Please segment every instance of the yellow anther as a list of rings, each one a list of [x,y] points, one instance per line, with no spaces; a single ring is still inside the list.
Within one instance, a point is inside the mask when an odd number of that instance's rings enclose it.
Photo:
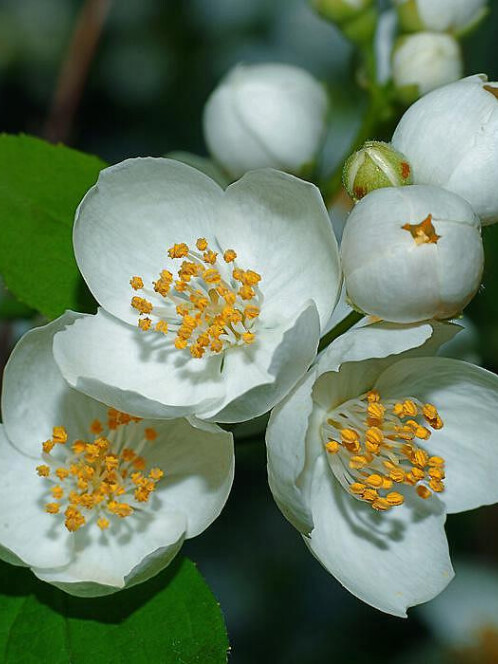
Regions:
[[[241,337],[244,342],[245,343],[249,345],[255,342],[255,334],[248,331],[242,334]]]
[[[143,331],[147,331],[151,328],[152,322],[151,318],[145,317],[147,318],[139,319],[138,322],[138,327]]]
[[[54,443],[59,444],[64,444],[67,442],[68,436],[67,432],[65,428],[61,426],[57,426],[53,428],[53,437],[52,439]]]
[[[410,469],[410,473],[412,477],[413,477],[418,481],[423,480],[425,477],[425,472],[419,468],[414,466]]]
[[[203,255],[203,261],[209,264],[213,265],[216,263],[217,257],[217,253],[211,250],[207,250]]]
[[[36,467],[36,471],[39,476],[42,477],[48,477],[50,474],[50,467],[46,465],[40,465]]]
[[[424,450],[418,449],[413,452],[412,457],[413,463],[423,468],[424,467],[426,466],[429,458],[428,454],[424,451]]]
[[[367,489],[366,485],[361,483],[356,482],[350,485],[350,489],[353,494],[362,496],[366,490]]]
[[[372,488],[367,488],[364,492],[362,498],[368,502],[372,502],[378,499],[379,497],[378,491]]]
[[[230,263],[234,261],[237,257],[237,255],[235,251],[231,249],[227,249],[224,253],[223,256],[224,260],[226,263]]]
[[[142,278],[138,276],[135,276],[130,279],[130,283],[131,287],[135,290],[139,290],[143,288],[144,287],[144,283]]]
[[[244,284],[250,286],[254,286],[260,282],[261,280],[261,275],[252,270],[246,270],[243,276],[243,280]]]
[[[402,505],[405,501],[404,496],[401,494],[397,492],[389,492],[385,497],[385,498],[389,504],[393,506],[397,506]]]
[[[327,451],[331,454],[335,454],[338,453],[341,447],[339,442],[334,440],[331,440],[326,443],[325,447]]]
[[[445,478],[445,471],[438,467],[431,467],[428,472],[429,476],[434,479],[439,480],[444,480]]]
[[[370,486],[376,488],[381,488],[383,484],[383,477],[378,474],[371,474],[365,479],[365,483]]]
[[[158,436],[156,429],[150,427],[145,429],[144,434],[147,441],[155,441]]]
[[[340,430],[342,442],[351,444],[358,443],[360,439],[359,433],[355,430],[350,428],[344,428]]]
[[[60,505],[55,502],[51,502],[53,503],[47,503],[45,506],[45,511],[50,514],[56,514],[58,513],[60,509]]]
[[[438,430],[443,427],[443,422],[435,406],[431,404],[425,404],[422,411],[425,418],[430,425],[433,429]]]
[[[206,239],[204,238],[198,238],[196,242],[196,246],[199,251],[205,251],[207,248],[208,247],[208,243]]]
[[[110,524],[109,520],[103,517],[101,517],[97,520],[97,524],[98,526],[101,530],[105,530],[109,528]]]
[[[421,498],[426,499],[430,498],[432,495],[431,491],[425,486],[423,485],[418,485],[416,489],[417,493]]]
[[[168,250],[168,256],[171,258],[179,258],[186,257],[189,252],[189,247],[184,243],[178,243],[180,244],[175,244],[170,248]]]
[[[367,392],[367,401],[370,403],[379,402],[380,400],[380,395],[378,391],[374,389]]]
[[[153,311],[153,307],[152,303],[144,298],[138,297],[139,296],[134,296],[131,301],[131,306],[142,314],[148,314]]]
[[[65,512],[65,525],[67,529],[71,532],[75,532],[85,524],[86,520],[78,509],[70,505]]]
[[[393,484],[393,480],[387,477],[383,477],[383,480],[381,488],[384,490],[388,490],[392,488]]]
[[[377,427],[372,427],[367,430],[365,435],[367,443],[368,442],[379,446],[383,443],[384,437],[383,431]]]
[[[90,426],[90,430],[93,434],[97,435],[103,431],[103,427],[101,422],[97,419],[93,420],[93,421]]]
[[[136,456],[132,463],[133,467],[137,470],[141,470],[145,469],[146,463],[144,458],[140,456]]]
[[[107,506],[110,512],[121,518],[124,518],[131,515],[134,510],[129,504],[125,503],[118,503],[114,501],[110,501]]]
[[[186,348],[187,348],[188,343],[187,339],[182,339],[184,338],[177,337],[175,340],[174,344],[177,349],[182,350]]]
[[[223,343],[218,339],[213,339],[210,346],[210,350],[215,353],[220,353],[223,349]]]
[[[155,467],[150,470],[149,475],[150,478],[155,481],[159,481],[164,475],[164,472],[159,468]]]
[[[254,298],[255,296],[255,292],[251,286],[247,285],[243,285],[239,290],[238,293],[243,300],[249,300]]]
[[[384,498],[380,497],[378,498],[372,502],[372,508],[378,511],[386,511],[390,509],[391,509],[392,505]]]
[[[47,440],[42,444],[42,448],[44,453],[49,454],[52,450],[54,448],[55,444],[53,441],[49,440]]]
[[[368,464],[368,460],[365,456],[361,455],[355,455],[357,456],[352,456],[349,461],[349,464],[350,468],[355,469],[360,469],[367,465]]]
[[[432,478],[429,482],[430,487],[434,492],[439,493],[444,491],[444,486],[443,482],[439,479]]]
[[[381,403],[375,402],[370,402],[367,407],[367,411],[368,417],[374,420],[382,421],[384,417],[385,413],[385,407]]]
[[[260,314],[260,309],[255,306],[249,305],[244,308],[244,309],[243,313],[245,317],[249,319],[253,319],[257,318]]]
[[[418,409],[416,405],[413,401],[409,400],[405,400],[402,405],[403,405],[405,416],[410,417],[416,417],[418,414]]]
[[[50,489],[52,495],[56,500],[60,500],[63,496],[64,495],[64,491],[61,486],[56,486]]]
[[[389,471],[389,476],[394,482],[398,483],[402,483],[405,481],[406,473],[400,468],[394,468],[390,470]]]

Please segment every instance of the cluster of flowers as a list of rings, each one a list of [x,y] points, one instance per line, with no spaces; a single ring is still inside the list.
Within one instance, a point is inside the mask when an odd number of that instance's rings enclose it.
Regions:
[[[312,4],[324,18],[335,23],[348,36],[355,41],[363,42],[376,31],[379,49],[385,54],[397,99],[407,105],[428,92],[463,77],[464,65],[460,40],[474,31],[488,12],[488,0],[392,0],[388,9],[379,15],[376,0],[311,0]]]
[[[100,306],[96,315],[70,313],[25,335],[14,350],[4,373],[0,454],[5,471],[0,490],[0,557],[32,568],[37,576],[75,595],[103,595],[143,581],[168,565],[186,539],[202,532],[219,514],[229,494],[234,470],[233,436],[217,425],[248,421],[273,409],[267,430],[269,484],[278,505],[322,564],[359,598],[384,611],[403,616],[407,607],[435,597],[453,576],[444,529],[446,514],[497,502],[498,377],[478,367],[436,356],[438,347],[459,331],[448,319],[458,316],[479,288],[483,266],[481,224],[498,221],[498,191],[492,180],[498,162],[498,86],[477,75],[437,91],[415,104],[401,121],[388,152],[373,157],[388,182],[370,192],[357,161],[350,165],[353,193],[358,194],[357,177],[362,177],[362,200],[352,209],[340,251],[320,192],[314,185],[270,166],[297,173],[312,159],[322,138],[327,103],[322,88],[304,72],[277,65],[236,71],[215,91],[206,108],[205,125],[209,148],[232,178],[251,170],[225,189],[199,170],[166,158],[131,159],[103,171],[78,208],[74,228],[74,249],[79,269]],[[343,279],[350,302],[369,317],[316,354],[340,296]],[[244,95],[261,95],[269,113],[248,112]],[[398,169],[401,178],[388,179]]]

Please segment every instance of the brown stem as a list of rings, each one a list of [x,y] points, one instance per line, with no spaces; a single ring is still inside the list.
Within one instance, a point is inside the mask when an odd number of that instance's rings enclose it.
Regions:
[[[70,134],[75,114],[83,92],[89,68],[95,53],[112,0],[86,0],[78,17],[70,44],[60,72],[52,105],[43,133],[46,139],[52,142],[66,142]]]

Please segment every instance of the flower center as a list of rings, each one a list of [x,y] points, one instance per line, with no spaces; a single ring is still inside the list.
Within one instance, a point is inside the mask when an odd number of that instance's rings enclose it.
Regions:
[[[411,233],[416,245],[427,244],[437,244],[437,243],[441,236],[437,235],[435,228],[432,223],[432,216],[430,213],[427,218],[418,224],[410,224],[408,223],[402,226],[402,229]]]
[[[145,287],[143,279],[138,276],[131,277],[130,284],[135,291],[142,291],[146,297],[133,296],[131,306],[139,312],[138,326],[144,331],[153,330],[166,336],[171,331],[175,333],[174,345],[178,350],[188,349],[194,359],[221,352],[230,346],[251,344],[257,339],[253,328],[260,313],[262,298],[258,285],[262,276],[251,270],[244,270],[236,265],[237,253],[231,249],[224,251],[222,260],[218,260],[218,253],[210,249],[206,239],[198,238],[195,249],[191,249],[184,243],[176,244],[167,251],[170,259],[183,259],[175,278],[171,272],[165,269],[160,272],[157,280],[152,282],[152,288]]]
[[[98,527],[105,531],[110,525],[109,516],[124,518],[130,516],[142,504],[147,503],[157,484],[164,474],[160,468],[153,468],[146,472],[146,460],[140,454],[145,445],[157,438],[157,432],[151,428],[144,428],[139,424],[142,420],[110,408],[107,423],[108,432],[104,437],[104,427],[98,419],[91,423],[90,430],[93,435],[93,441],[76,440],[69,446],[67,430],[61,426],[54,427],[52,439],[45,441],[42,446],[44,463],[35,468],[39,476],[45,478],[54,485],[50,490],[52,501],[45,504],[45,511],[51,514],[58,514],[64,508],[65,526],[72,533],[83,526],[95,515]],[[134,447],[124,447],[127,439]],[[136,507],[129,504],[130,499]]]
[[[370,504],[374,510],[385,511],[404,503],[404,495],[395,489],[405,486],[414,487],[418,495],[425,499],[444,490],[445,462],[441,457],[432,456],[416,443],[417,439],[425,441],[430,438],[431,432],[426,424],[435,430],[443,428],[443,423],[436,408],[431,404],[424,404],[413,397],[400,401],[392,399],[382,400],[378,391],[372,390],[358,398],[350,400],[331,412],[322,426],[322,438],[332,470],[345,489],[356,498]]]

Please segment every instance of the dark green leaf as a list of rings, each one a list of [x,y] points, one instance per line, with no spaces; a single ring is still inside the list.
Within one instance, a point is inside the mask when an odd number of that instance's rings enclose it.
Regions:
[[[28,570],[0,563],[0,662],[7,664],[33,664],[43,662],[54,664],[121,664],[125,663],[136,664],[156,662],[163,664],[224,664],[227,660],[228,641],[221,611],[209,589],[194,564],[186,558],[178,559],[167,569],[150,581],[116,595],[90,600],[74,598],[48,585],[37,581]]]
[[[99,172],[106,164],[99,159],[60,145],[55,146],[29,136],[0,135],[0,272],[9,290],[22,302],[50,318],[55,318],[68,308],[87,309],[89,298],[74,259],[72,245],[72,228],[75,211],[84,194],[95,182]]]

